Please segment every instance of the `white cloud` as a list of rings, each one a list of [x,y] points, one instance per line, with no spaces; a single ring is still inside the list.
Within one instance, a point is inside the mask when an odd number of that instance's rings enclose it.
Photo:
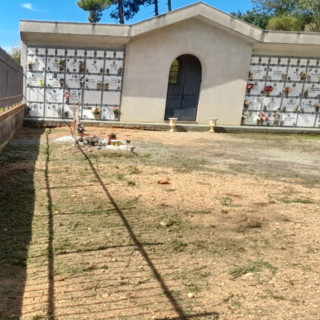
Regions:
[[[28,4],[21,4],[21,6],[29,10],[36,11],[37,11],[37,10],[33,8],[31,3],[26,3]]]

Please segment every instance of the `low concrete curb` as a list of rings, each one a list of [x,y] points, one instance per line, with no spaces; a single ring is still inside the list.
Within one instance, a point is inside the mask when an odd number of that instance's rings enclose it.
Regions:
[[[214,129],[218,133],[245,133],[249,132],[254,133],[301,134],[320,134],[320,128],[302,128],[280,127],[258,126],[227,126],[219,125]],[[111,121],[100,121],[93,120],[89,121],[81,121],[85,126],[96,127],[123,128],[159,131],[169,131],[170,128],[168,123],[134,123]],[[49,127],[72,126],[73,120],[49,119],[40,119],[24,118],[24,126],[29,127]],[[192,123],[178,123],[177,126],[178,132],[209,132],[209,125],[196,124]]]

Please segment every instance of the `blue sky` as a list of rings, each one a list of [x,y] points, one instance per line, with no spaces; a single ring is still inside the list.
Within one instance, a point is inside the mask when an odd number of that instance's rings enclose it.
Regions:
[[[76,0],[0,0],[1,4],[0,17],[0,46],[7,51],[10,50],[12,44],[19,44],[20,39],[19,32],[19,20],[37,20],[62,21],[87,22],[87,13],[79,8],[76,4]],[[216,8],[228,13],[239,10],[244,11],[253,8],[249,0],[207,0],[206,3]],[[143,7],[140,11],[132,20],[125,22],[129,24],[153,17],[153,7]],[[197,2],[195,0],[172,0],[172,10]],[[112,9],[105,10],[100,23],[115,23],[109,16]],[[159,14],[167,12],[166,0],[159,0]]]

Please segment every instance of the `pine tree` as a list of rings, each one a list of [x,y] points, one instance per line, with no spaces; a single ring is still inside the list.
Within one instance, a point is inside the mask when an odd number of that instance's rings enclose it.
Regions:
[[[89,22],[94,23],[96,23],[100,21],[102,17],[102,11],[103,11],[108,8],[112,5],[112,1],[110,0],[81,0],[75,3],[82,9],[89,12],[88,18]]]

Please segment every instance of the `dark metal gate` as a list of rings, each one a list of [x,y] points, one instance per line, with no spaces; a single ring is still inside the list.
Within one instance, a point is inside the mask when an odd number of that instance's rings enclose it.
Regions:
[[[202,70],[200,61],[195,57],[191,55],[183,55],[176,59],[179,63],[179,67],[177,77],[173,84],[169,78],[165,116],[165,120],[172,118],[178,118],[178,121],[196,121],[197,109],[199,100],[201,81]]]

